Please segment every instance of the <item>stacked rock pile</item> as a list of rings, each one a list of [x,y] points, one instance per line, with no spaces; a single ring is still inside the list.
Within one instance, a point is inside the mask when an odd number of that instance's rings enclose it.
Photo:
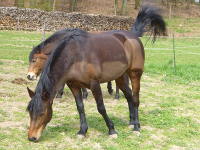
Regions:
[[[24,30],[42,30],[53,31],[65,28],[80,28],[89,31],[94,31],[115,30],[129,30],[133,22],[133,18],[127,17],[111,16],[95,15],[89,14],[75,13],[53,12],[48,12],[40,10],[34,9],[25,8],[7,7],[0,7],[0,29],[17,30],[17,29]]]

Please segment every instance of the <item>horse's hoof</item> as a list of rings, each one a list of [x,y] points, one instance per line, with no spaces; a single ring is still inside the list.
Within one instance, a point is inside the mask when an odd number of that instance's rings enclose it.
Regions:
[[[118,99],[120,98],[117,94],[114,99],[116,100],[120,100]]]
[[[118,137],[118,135],[116,134],[112,134],[108,136],[113,139],[117,139]]]
[[[140,132],[138,131],[133,131],[133,132],[136,136],[140,136]]]
[[[113,94],[113,90],[111,90],[107,92],[111,95]]]
[[[129,125],[128,128],[133,129],[134,129],[134,125]]]
[[[77,136],[80,140],[81,139],[85,138],[85,136],[81,134],[77,134]]]
[[[87,99],[88,95],[87,93],[87,95],[83,95],[82,97],[85,101]]]

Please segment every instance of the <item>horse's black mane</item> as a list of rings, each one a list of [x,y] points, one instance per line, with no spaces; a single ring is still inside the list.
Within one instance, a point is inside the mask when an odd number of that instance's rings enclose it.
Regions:
[[[77,31],[75,30],[78,30],[73,28],[69,28],[67,29],[63,29],[56,32],[48,38],[40,43],[40,44],[35,47],[33,47],[33,48],[29,55],[29,63],[32,59],[34,54],[36,53],[40,53],[45,46],[49,43],[50,43],[59,38],[59,37],[65,35],[63,36],[67,36],[69,34],[70,36],[71,32]]]
[[[62,52],[65,48],[70,42],[72,40],[76,41],[81,42],[86,39],[87,35],[87,32],[80,29],[74,29],[72,30],[74,31],[70,30],[71,31],[70,35],[66,36],[53,51],[49,57],[41,75],[36,88],[35,95],[29,103],[27,109],[28,111],[37,115],[41,114],[43,111],[42,94],[44,94],[44,92],[46,92],[50,95],[51,92],[52,94],[52,90],[54,85],[53,79],[50,78],[51,74],[51,68],[53,67],[54,63],[59,56],[60,56]],[[73,57],[71,56],[70,56],[68,57]]]

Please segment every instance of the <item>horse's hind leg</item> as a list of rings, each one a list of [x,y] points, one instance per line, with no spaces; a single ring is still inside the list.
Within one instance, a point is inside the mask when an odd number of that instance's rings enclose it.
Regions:
[[[120,96],[119,95],[119,87],[117,86],[117,82],[116,84],[116,88],[115,99],[118,100],[119,100]]]
[[[82,88],[82,95],[83,99],[87,99],[88,95],[87,89],[86,88]]]
[[[140,84],[141,77],[143,72],[141,69],[136,69],[128,71],[128,74],[131,81],[132,86],[133,98],[133,113],[134,111],[133,116],[133,122],[130,124],[134,125],[134,131],[139,131],[140,129],[139,116],[138,114],[139,102],[140,104],[139,100]]]
[[[101,84],[97,81],[91,81],[91,83],[90,88],[94,96],[97,106],[98,111],[103,117],[109,130],[109,135],[113,136],[115,137],[117,132],[115,131],[113,122],[111,121],[106,112],[105,106],[104,105],[102,93],[100,85]]]
[[[107,83],[107,88],[110,95],[112,95],[113,91],[112,86],[112,82],[110,81],[108,82]]]
[[[127,99],[129,110],[130,123],[128,124],[133,125],[134,123],[134,113],[133,98],[132,92],[131,90],[128,83],[129,83],[129,80],[127,74],[126,74],[115,80],[116,82],[116,84],[124,94],[125,98]]]
[[[80,121],[80,129],[78,133],[76,133],[80,136],[85,136],[88,128],[87,122],[86,120],[84,106],[82,96],[81,88],[77,88],[72,86],[73,85],[68,84],[69,87],[73,94],[75,98],[77,109],[79,113]]]

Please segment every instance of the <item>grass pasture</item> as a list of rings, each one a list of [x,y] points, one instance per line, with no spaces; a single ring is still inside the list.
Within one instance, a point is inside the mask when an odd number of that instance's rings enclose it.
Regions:
[[[146,45],[147,38],[142,39],[146,49],[146,57],[145,72],[142,78],[140,100],[140,111],[139,111],[141,127],[141,131],[140,135],[135,135],[128,127],[128,109],[126,101],[122,94],[119,101],[114,100],[113,96],[109,96],[104,83],[102,87],[108,114],[113,121],[118,134],[118,139],[110,139],[107,134],[107,130],[103,118],[98,114],[95,102],[90,92],[88,100],[84,102],[85,104],[86,115],[89,127],[88,133],[86,139],[81,139],[77,138],[76,133],[79,128],[79,119],[74,100],[69,90],[65,88],[65,96],[61,99],[55,99],[53,107],[54,112],[53,117],[43,134],[39,143],[32,143],[27,140],[27,131],[29,120],[28,114],[25,110],[29,100],[25,87],[30,86],[33,90],[37,82],[30,82],[26,80],[26,75],[28,63],[28,55],[33,45],[39,43],[41,39],[41,33],[37,32],[13,31],[0,31],[0,150],[53,149],[51,150],[60,149],[72,150],[76,149],[91,150],[95,149],[118,150],[141,149],[148,150],[155,149],[170,150],[195,149],[200,149],[200,92],[200,76],[199,72],[200,64],[200,43],[198,38],[175,38],[176,62],[176,72],[174,72],[173,63],[172,38],[161,38],[154,45],[149,41]],[[24,79],[17,82],[20,77]]]

